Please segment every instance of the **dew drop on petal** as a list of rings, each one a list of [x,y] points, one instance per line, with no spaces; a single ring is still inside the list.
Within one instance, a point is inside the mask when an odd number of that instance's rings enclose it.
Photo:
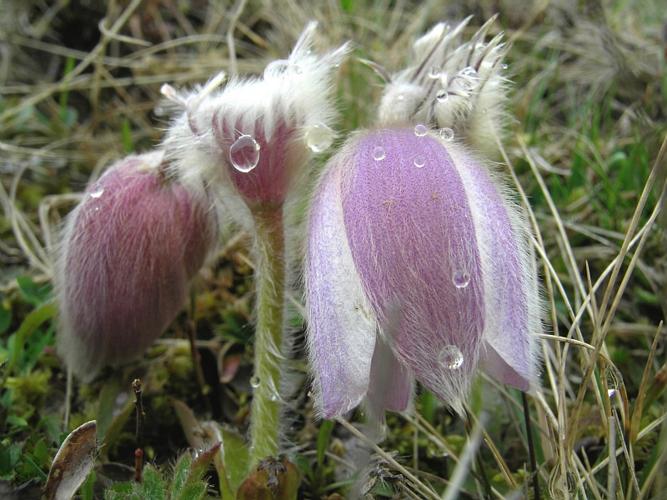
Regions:
[[[309,128],[306,132],[305,137],[306,143],[310,150],[316,153],[319,153],[324,151],[330,147],[334,140],[335,134],[333,130],[321,122]]]
[[[104,188],[100,187],[94,191],[90,193],[90,197],[96,199],[100,198],[103,194],[104,192]]]
[[[414,134],[418,137],[422,137],[426,135],[428,131],[428,129],[425,125],[421,124],[417,124],[414,128]]]
[[[452,281],[456,288],[461,289],[467,287],[470,281],[470,276],[466,271],[458,270],[453,273]]]
[[[373,158],[375,161],[379,161],[383,160],[386,156],[386,152],[382,146],[377,146],[373,148],[372,154]]]
[[[444,89],[442,89],[436,94],[436,98],[438,102],[442,103],[447,101],[449,97],[449,93]]]
[[[439,136],[444,140],[449,141],[453,140],[454,136],[454,130],[448,127],[444,127],[439,130]]]
[[[249,172],[255,168],[259,162],[260,150],[260,144],[250,135],[243,134],[231,145],[229,152],[229,159],[236,170],[245,173]]]
[[[446,368],[452,370],[458,369],[462,366],[464,359],[462,354],[460,350],[457,346],[453,345],[446,345],[441,351],[438,357],[439,362]]]
[[[255,375],[251,377],[250,382],[251,387],[256,389],[257,388],[260,386],[260,380],[258,376],[256,375]]]
[[[420,155],[418,155],[414,158],[413,162],[414,166],[418,168],[422,168],[424,167],[426,162],[424,156]]]
[[[273,61],[267,65],[264,71],[263,75],[265,79],[269,79],[283,76],[288,68],[288,64],[287,60],[282,59]]]

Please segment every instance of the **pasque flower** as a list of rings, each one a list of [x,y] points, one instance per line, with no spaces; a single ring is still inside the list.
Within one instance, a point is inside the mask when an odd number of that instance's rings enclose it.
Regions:
[[[164,145],[175,160],[175,169],[185,182],[197,185],[203,184],[220,191],[219,202],[229,209],[230,216],[243,223],[248,221],[248,207],[253,214],[263,211],[280,209],[293,189],[299,182],[311,155],[327,149],[336,136],[330,126],[335,114],[332,101],[334,74],[348,50],[347,44],[332,52],[322,55],[314,53],[312,47],[317,23],[311,22],[301,35],[288,59],[270,62],[261,77],[232,78],[222,90],[214,90],[216,81],[190,93],[179,94],[168,86],[164,91],[184,108],[170,128]]]
[[[385,409],[400,411],[408,407],[415,378],[460,413],[469,386],[479,366],[497,380],[527,391],[537,380],[536,334],[541,330],[538,286],[527,226],[504,181],[479,151],[492,152],[490,139],[502,116],[495,100],[502,101],[501,57],[504,51],[498,37],[484,45],[486,26],[467,43],[452,47],[465,23],[451,30],[441,23],[414,44],[417,65],[398,74],[386,89],[380,109],[380,126],[352,137],[327,164],[312,201],[307,248],[306,278],[310,357],[314,370],[318,403],[323,417],[339,415],[366,401],[372,413],[380,416]]]
[[[60,309],[58,343],[58,351],[74,373],[84,380],[90,380],[104,365],[125,362],[137,357],[167,328],[185,302],[189,282],[201,267],[209,250],[214,245],[217,233],[217,218],[208,205],[177,182],[165,177],[164,151],[157,151],[147,154],[126,157],[110,167],[97,182],[88,187],[81,202],[69,215],[61,237],[61,246],[56,265],[55,280]]]

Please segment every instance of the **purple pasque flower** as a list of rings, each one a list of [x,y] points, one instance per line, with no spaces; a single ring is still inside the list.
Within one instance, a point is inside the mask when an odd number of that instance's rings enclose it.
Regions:
[[[122,363],[137,357],[165,330],[185,303],[189,282],[199,270],[217,237],[217,218],[200,196],[195,196],[180,184],[165,177],[164,151],[126,157],[110,167],[97,182],[88,187],[82,201],[69,215],[61,237],[60,249],[56,265],[55,282],[60,310],[58,340],[58,352],[75,374],[83,380],[91,380],[104,365]]]
[[[413,376],[460,413],[469,384],[479,365],[499,381],[527,391],[537,378],[535,336],[541,329],[539,298],[535,267],[528,242],[528,229],[518,209],[507,195],[507,190],[487,164],[462,146],[416,128],[386,128],[362,133],[353,139],[331,161],[316,192],[310,213],[306,275],[310,354],[323,417],[339,415],[358,405],[366,396],[373,409],[405,410],[410,399]]]
[[[536,268],[529,243],[529,230],[505,183],[478,151],[491,153],[496,145],[487,140],[503,122],[500,107],[481,111],[478,106],[496,96],[502,103],[498,36],[486,45],[482,42],[488,23],[469,42],[453,46],[466,22],[451,30],[441,23],[414,44],[417,64],[396,75],[386,88],[380,108],[379,127],[352,137],[326,166],[312,200],[306,258],[306,292],[309,323],[309,347],[319,408],[323,417],[339,416],[365,400],[372,414],[379,415],[386,409],[401,411],[408,407],[415,378],[461,414],[469,385],[479,366],[495,379],[525,391],[538,382],[536,335],[542,330]],[[442,84],[451,94],[444,98],[438,87]]]
[[[333,103],[333,75],[349,49],[347,44],[327,54],[319,55],[312,50],[317,23],[311,22],[300,37],[288,59],[273,61],[267,65],[261,77],[234,78],[220,91],[213,91],[213,84],[180,97],[170,86],[166,90],[171,99],[181,103],[184,111],[171,126],[165,144],[178,175],[188,184],[205,184],[221,192],[219,198],[231,215],[243,219],[248,207],[251,211],[281,208],[292,190],[298,183],[312,154],[322,152],[332,144],[335,134],[330,127],[335,114]]]

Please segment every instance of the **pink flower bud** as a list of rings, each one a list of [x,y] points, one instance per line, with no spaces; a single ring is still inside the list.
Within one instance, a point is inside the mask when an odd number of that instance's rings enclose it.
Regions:
[[[60,325],[57,350],[76,375],[85,380],[91,380],[104,365],[122,363],[137,357],[166,329],[184,304],[190,279],[198,272],[215,241],[216,233],[216,218],[202,198],[192,196],[187,189],[163,177],[163,151],[124,158],[109,168],[100,179],[88,188],[82,201],[68,217],[63,233],[56,269],[56,285],[60,309]]]
[[[261,77],[233,78],[222,90],[214,91],[211,84],[190,94],[179,96],[169,87],[168,92],[171,99],[181,103],[186,109],[170,127],[165,146],[174,159],[175,171],[188,183],[209,185],[221,191],[223,203],[229,205],[240,199],[243,203],[227,211],[233,216],[241,215],[245,205],[251,210],[280,208],[301,177],[312,154],[322,152],[332,144],[335,134],[330,127],[335,114],[333,103],[333,74],[348,50],[347,44],[329,54],[319,55],[312,50],[316,24],[311,22],[301,35],[288,59],[274,61],[268,64]]]
[[[316,192],[310,215],[306,275],[310,354],[323,417],[329,417],[349,411],[367,397],[373,410],[404,410],[409,403],[413,376],[459,413],[478,365],[502,382],[527,391],[537,380],[536,335],[541,331],[540,306],[535,267],[528,242],[528,229],[500,179],[478,156],[420,125],[414,128],[391,128],[362,133],[349,141],[330,162]]]

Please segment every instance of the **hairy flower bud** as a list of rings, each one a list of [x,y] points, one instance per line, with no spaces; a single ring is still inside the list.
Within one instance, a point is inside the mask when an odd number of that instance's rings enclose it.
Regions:
[[[389,128],[366,132],[350,140],[331,161],[316,192],[311,209],[306,274],[310,350],[323,417],[345,413],[367,397],[373,410],[404,410],[409,403],[413,376],[459,412],[478,364],[497,380],[527,391],[537,378],[535,338],[541,329],[539,298],[535,268],[528,241],[528,229],[504,186],[483,160],[421,125],[411,128]]]
[[[291,190],[297,183],[311,154],[325,151],[336,137],[330,126],[334,116],[332,78],[335,71],[348,50],[347,44],[326,55],[315,55],[312,50],[316,24],[311,22],[301,36],[288,59],[274,61],[268,64],[261,78],[234,78],[221,90],[214,92],[211,85],[187,95],[171,96],[183,104],[185,110],[171,126],[164,145],[172,158],[178,175],[188,184],[205,184],[220,190],[222,203],[228,206],[239,201],[229,212],[233,216],[242,216],[246,206],[252,211],[282,207]]]
[[[198,197],[194,197],[182,186],[164,177],[163,151],[128,157],[111,166],[100,179],[87,189],[83,199],[68,217],[61,239],[61,246],[56,268],[56,286],[60,310],[60,327],[58,337],[58,352],[77,376],[88,381],[105,365],[122,363],[138,356],[167,328],[185,302],[188,284],[201,267],[216,238],[216,217]]]

